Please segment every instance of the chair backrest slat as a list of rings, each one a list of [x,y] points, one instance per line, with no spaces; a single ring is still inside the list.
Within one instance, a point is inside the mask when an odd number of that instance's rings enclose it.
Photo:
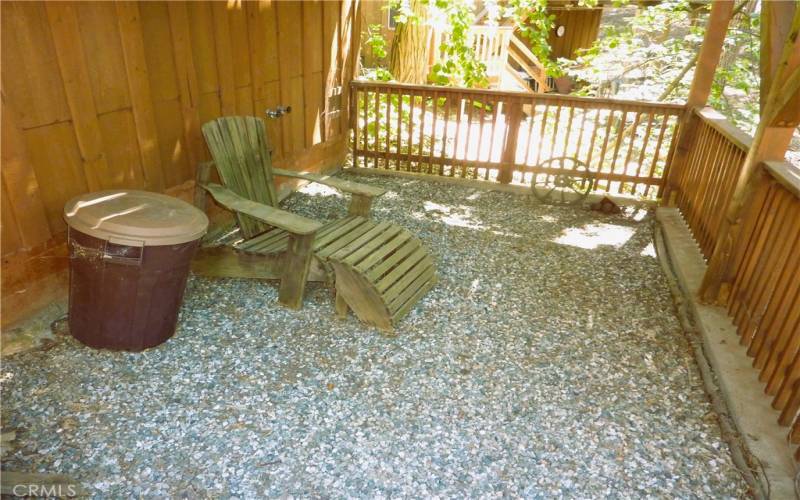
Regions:
[[[203,125],[202,130],[223,185],[227,188],[239,195],[253,201],[276,207],[278,202],[275,190],[270,156],[264,122],[259,118],[248,116],[231,116],[218,118]],[[237,214],[237,219],[244,236],[250,238],[268,229],[267,225],[248,216]]]

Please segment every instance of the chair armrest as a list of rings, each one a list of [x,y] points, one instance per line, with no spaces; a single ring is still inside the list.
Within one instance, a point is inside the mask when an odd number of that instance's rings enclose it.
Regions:
[[[302,179],[332,187],[344,192],[370,197],[377,197],[384,194],[385,190],[377,187],[336,178],[330,175],[310,173],[302,173],[273,167],[273,174],[278,176]]]
[[[232,211],[246,215],[262,221],[271,226],[285,230],[293,234],[306,235],[314,233],[323,225],[319,222],[276,208],[249,200],[218,184],[212,183],[201,186],[210,193],[217,202]]]

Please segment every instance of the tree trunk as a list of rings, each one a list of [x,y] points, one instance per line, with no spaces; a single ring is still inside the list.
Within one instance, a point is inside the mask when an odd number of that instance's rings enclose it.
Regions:
[[[390,71],[393,77],[398,81],[406,83],[421,84],[426,83],[428,70],[428,49],[430,28],[427,23],[427,8],[421,0],[410,0],[409,4],[414,16],[407,23],[397,24],[390,54]]]

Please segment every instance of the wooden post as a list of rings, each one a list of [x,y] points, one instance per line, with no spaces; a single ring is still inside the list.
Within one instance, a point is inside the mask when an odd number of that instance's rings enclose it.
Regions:
[[[782,161],[795,129],[800,121],[800,107],[795,104],[800,98],[800,36],[800,8],[795,8],[790,30],[781,50],[781,57],[769,82],[769,92],[763,108],[760,121],[720,228],[717,238],[717,242],[699,291],[700,299],[709,303],[726,303],[730,283],[735,272],[731,258],[734,243],[741,235],[741,224],[761,179],[760,166],[764,161]]]
[[[522,105],[520,101],[516,99],[507,99],[503,104],[507,106],[506,113],[506,128],[504,140],[504,147],[501,160],[501,165],[498,180],[500,183],[507,184],[512,180],[513,170],[516,159],[516,154],[520,123],[522,118]]]
[[[734,5],[733,0],[723,0],[713,2],[702,45],[699,53],[692,83],[686,104],[686,108],[680,122],[676,148],[670,165],[663,195],[663,204],[669,204],[678,179],[694,143],[698,122],[694,109],[704,107],[707,102],[711,89],[716,68],[719,62],[728,26],[733,13]]]

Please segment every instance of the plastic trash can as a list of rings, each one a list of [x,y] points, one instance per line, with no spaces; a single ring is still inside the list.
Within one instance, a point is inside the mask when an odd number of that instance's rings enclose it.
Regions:
[[[74,198],[65,205],[64,216],[68,226],[68,241],[70,256],[69,323],[71,335],[88,346],[118,350],[139,351],[163,343],[174,333],[193,254],[208,227],[208,219],[201,210],[174,197],[145,191],[116,190],[91,193]]]

